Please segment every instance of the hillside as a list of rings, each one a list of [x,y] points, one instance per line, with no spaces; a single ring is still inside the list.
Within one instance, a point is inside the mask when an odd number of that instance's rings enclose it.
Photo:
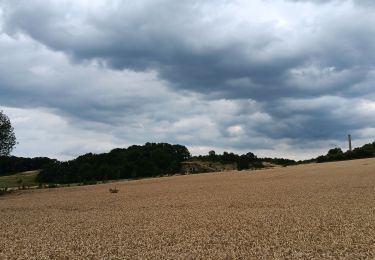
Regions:
[[[28,172],[23,172],[6,176],[0,176],[0,189],[2,188],[27,187],[31,187],[39,185],[36,181],[37,173],[38,175],[39,171],[26,171]]]
[[[41,169],[47,165],[48,164],[55,162],[56,160],[44,157],[26,158],[22,157],[10,156],[0,156],[0,176],[5,176],[20,173],[20,172],[33,171]]]
[[[23,171],[27,171],[41,169],[35,181],[41,184],[48,184],[95,183],[103,181],[125,179],[137,179],[169,175],[211,172],[233,170],[242,170],[267,168],[275,166],[288,166],[316,162],[320,163],[323,162],[349,160],[375,157],[375,142],[374,142],[352,149],[354,150],[344,152],[338,147],[329,150],[327,154],[311,159],[297,162],[291,159],[279,158],[261,158],[250,152],[241,155],[225,151],[221,154],[218,154],[214,151],[209,151],[208,155],[191,156],[190,152],[185,146],[177,144],[159,143],[146,143],[143,145],[133,145],[126,148],[116,148],[107,153],[96,154],[88,153],[69,161],[62,161],[46,158],[25,158],[10,156],[11,157],[4,156],[0,157],[0,175],[8,175]]]
[[[223,163],[216,161],[207,161],[201,160],[194,159],[180,163],[182,164],[181,169],[181,173],[189,174],[196,173],[221,172],[224,171],[234,171],[238,169],[238,167],[237,163]],[[256,166],[257,167],[253,167],[249,166],[247,170],[270,168],[284,166],[269,162],[260,160]]]
[[[0,237],[0,258],[83,258],[106,258],[135,259],[139,258],[168,259],[184,258],[223,259],[248,258],[281,259],[291,258],[306,259],[336,258],[349,259],[375,259],[374,239],[375,235],[375,158],[319,164],[311,164],[254,171],[234,171],[147,179],[106,184],[56,189],[28,191],[0,198],[0,225],[4,228]],[[108,190],[116,186],[120,193],[112,194]]]
[[[196,173],[222,171],[235,169],[240,170],[264,168],[263,161],[269,164],[292,165],[296,163],[295,161],[281,158],[259,158],[251,152],[245,154],[239,155],[233,153],[223,152],[223,154],[217,154],[211,150],[208,155],[192,157],[188,149],[183,145],[163,143],[147,143],[143,145],[133,145],[126,148],[117,148],[112,150],[108,153],[97,154],[89,153],[78,157],[72,160],[64,162],[60,162],[56,160],[44,166],[41,171],[36,180],[41,183],[57,183],[61,184],[80,183],[95,183],[98,181],[102,181],[124,179],[137,179],[151,177],[189,173]]]

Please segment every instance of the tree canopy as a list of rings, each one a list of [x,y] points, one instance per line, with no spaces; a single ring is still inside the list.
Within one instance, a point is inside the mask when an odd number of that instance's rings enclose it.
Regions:
[[[0,176],[13,174],[26,171],[38,170],[43,168],[46,164],[53,162],[55,160],[48,158],[45,157],[27,158],[12,156],[0,156]]]
[[[89,182],[120,179],[134,179],[148,177],[158,176],[166,174],[175,174],[179,172],[181,167],[181,162],[188,160],[190,158],[190,154],[187,148],[181,145],[173,145],[165,143],[147,143],[144,145],[134,145],[127,148],[120,148],[114,149],[108,153],[98,154],[94,154],[90,153],[80,156],[73,160],[65,162],[60,162],[56,160],[44,167],[38,176],[37,181],[47,183],[66,183]]]
[[[336,148],[330,149],[326,155],[322,155],[318,157],[315,159],[318,163],[325,162],[333,161],[350,160],[356,159],[367,158],[375,157],[375,142],[374,142],[363,145],[362,147],[358,147],[354,149],[351,151],[349,150],[345,152],[342,151],[341,148]]]
[[[2,112],[4,111],[0,111],[0,156],[9,156],[16,144],[16,136],[15,138],[14,130],[11,124],[9,117]]]
[[[199,160],[213,162],[218,162],[224,164],[237,164],[237,170],[242,170],[258,168],[262,168],[264,167],[262,162],[268,162],[273,163],[284,166],[297,164],[294,160],[292,160],[281,158],[259,158],[251,152],[244,154],[240,155],[230,152],[223,152],[223,154],[218,154],[212,150],[208,152],[208,155],[201,155],[193,157],[192,160]]]

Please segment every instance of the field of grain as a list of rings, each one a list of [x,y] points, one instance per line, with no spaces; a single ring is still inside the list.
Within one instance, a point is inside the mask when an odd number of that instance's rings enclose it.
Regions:
[[[0,259],[225,259],[265,259],[292,258],[315,259],[320,258],[375,259],[375,158],[345,162],[307,165],[256,171],[216,173],[158,178],[78,187],[25,191],[0,198]],[[120,193],[108,192],[115,184]]]

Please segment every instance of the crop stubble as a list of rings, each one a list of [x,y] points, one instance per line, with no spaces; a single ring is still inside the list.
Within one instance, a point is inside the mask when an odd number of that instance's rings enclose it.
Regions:
[[[161,259],[173,259],[274,258],[331,258],[375,258],[375,158],[345,162],[307,165],[246,172],[230,172],[168,177],[115,183],[120,193],[113,194],[108,191],[114,184],[28,191],[0,198],[0,259]]]

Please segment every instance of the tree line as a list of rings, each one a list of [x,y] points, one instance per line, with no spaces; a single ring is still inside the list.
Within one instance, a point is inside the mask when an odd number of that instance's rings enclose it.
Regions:
[[[134,145],[127,148],[120,148],[114,149],[108,153],[96,154],[89,153],[78,157],[73,160],[62,162],[56,160],[46,165],[37,176],[37,181],[41,183],[60,183],[64,184],[71,183],[80,183],[78,182],[89,183],[99,181],[122,179],[135,179],[149,177],[153,177],[167,174],[172,175],[180,172],[181,162],[188,160],[191,156],[187,148],[181,145],[173,145],[165,143],[147,143],[144,145]]]
[[[253,168],[259,168],[263,167],[263,166],[260,160],[254,154],[250,152],[246,154],[240,155],[235,154],[231,152],[223,152],[223,154],[218,154],[214,151],[212,150],[208,152],[208,155],[199,155],[192,158],[192,160],[204,161],[209,162],[218,162],[222,164],[237,164],[237,169],[239,170]]]
[[[333,161],[349,160],[367,158],[375,157],[375,142],[371,142],[373,143],[366,144],[361,147],[356,148],[351,151],[349,150],[345,152],[342,151],[342,149],[337,147],[329,150],[327,154],[319,156],[314,160],[319,163]]]
[[[209,151],[208,155],[202,155],[196,156],[191,159],[195,160],[199,160],[213,162],[219,162],[223,164],[236,164],[238,170],[262,168],[264,167],[263,162],[267,162],[272,163],[283,166],[292,165],[296,164],[296,161],[288,159],[280,158],[260,158],[251,152],[246,153],[241,155],[235,154],[231,152],[223,152],[223,154],[216,154],[216,152],[212,150],[213,151]]]
[[[239,155],[229,152],[224,152],[218,155],[215,151],[211,151],[206,155],[201,155],[192,157],[188,149],[182,145],[173,145],[166,143],[147,143],[143,145],[134,145],[127,148],[118,148],[114,149],[108,153],[96,154],[90,153],[80,156],[75,159],[63,162],[53,159],[43,157],[33,158],[26,158],[11,156],[0,156],[0,176],[25,171],[41,169],[37,177],[37,181],[41,183],[59,183],[63,184],[74,183],[93,183],[100,181],[122,179],[135,179],[180,173],[181,169],[181,163],[190,160],[197,160],[213,162],[219,162],[223,164],[236,164],[238,170],[257,168],[262,168],[264,162],[268,162],[285,166],[303,163],[316,162],[320,163],[324,162],[346,160],[375,157],[375,142],[354,149],[353,151],[344,152],[339,148],[330,149],[327,154],[313,159],[297,162],[293,160],[281,158],[260,158],[250,152],[245,154]]]
[[[262,161],[267,161],[284,165],[294,164],[295,161],[286,159],[274,158],[259,158],[251,152],[241,155],[225,152],[222,154],[217,154],[211,150],[208,155],[192,157],[188,149],[182,145],[173,145],[166,143],[147,143],[144,145],[134,145],[127,148],[118,148],[114,149],[108,153],[96,154],[90,153],[80,156],[73,160],[62,162],[55,160],[44,166],[37,177],[37,181],[41,183],[59,183],[63,184],[74,183],[84,183],[88,184],[100,181],[123,179],[135,179],[165,175],[173,175],[181,172],[181,163],[190,160],[197,160],[215,162],[219,162],[223,164],[236,164],[238,170],[263,167]]]
[[[182,162],[191,159],[190,153],[186,147],[181,145],[173,145],[165,143],[147,143],[143,146],[135,145],[123,149],[119,148],[115,149],[108,153],[98,154],[94,154],[90,153],[80,156],[73,160],[64,162],[44,157],[28,158],[9,156],[17,143],[13,128],[9,119],[1,110],[0,113],[0,176],[26,171],[42,169],[37,178],[38,182],[61,183],[84,182],[118,179],[132,179],[157,176],[165,174],[174,174],[180,171]],[[322,155],[312,159],[297,162],[293,160],[281,158],[259,158],[250,152],[242,155],[225,152],[222,154],[216,154],[215,151],[210,151],[208,155],[200,155],[193,158],[194,159],[213,162],[219,162],[223,164],[236,164],[238,170],[263,167],[263,161],[285,166],[303,163],[336,161],[375,157],[375,142],[373,142],[354,149],[355,150],[343,152],[340,148],[330,149],[326,155]]]
[[[0,156],[0,176],[8,175],[21,172],[41,169],[46,165],[54,161],[54,160],[51,159],[46,157],[26,158],[13,156]]]

